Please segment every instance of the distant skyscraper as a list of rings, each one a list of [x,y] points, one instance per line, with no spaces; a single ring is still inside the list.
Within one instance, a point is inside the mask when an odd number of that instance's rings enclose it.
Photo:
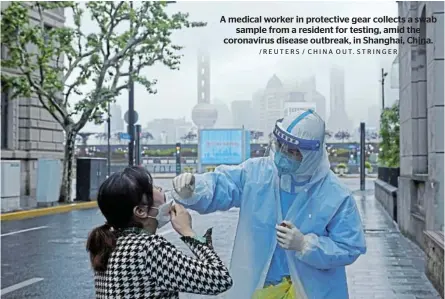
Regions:
[[[239,101],[234,101],[231,103],[231,107],[233,124],[234,127],[239,128],[243,127],[246,129],[252,130],[254,126],[253,121],[253,116],[251,112],[252,110],[252,101],[248,100],[237,100]]]
[[[274,74],[269,80],[263,93],[260,99],[259,112],[259,117],[260,129],[265,135],[269,134],[275,125],[276,121],[282,117],[284,113],[284,103],[289,97],[289,92],[292,90],[287,90],[283,85],[282,81]]]
[[[328,125],[327,127],[332,130],[349,130],[353,129],[350,122],[345,109],[345,82],[344,73],[343,69],[336,68],[332,68],[330,74],[330,113]]]
[[[214,126],[216,128],[232,128],[233,126],[232,118],[232,114],[227,104],[221,101],[217,100],[213,100],[213,106],[216,108],[217,112],[217,118],[216,122]]]
[[[313,109],[313,111],[317,111],[317,108],[315,103],[311,102],[296,102],[286,101],[284,104],[284,116],[288,116],[294,114],[299,110],[304,109],[304,110]]]
[[[181,137],[183,137],[188,131],[192,129],[193,125],[192,123],[186,121],[185,118],[173,119],[169,119],[166,118],[162,119],[155,119],[147,123],[147,124],[144,130],[150,132],[154,138],[153,142],[158,143],[172,143],[176,142],[181,141]]]
[[[330,72],[330,109],[331,113],[337,111],[344,110],[345,104],[345,88],[344,69],[332,68]]]
[[[312,76],[307,79],[303,81],[299,84],[298,90],[306,92],[305,93],[305,101],[308,102],[315,103],[316,109],[317,114],[324,120],[326,121],[326,100],[324,96],[319,92],[317,91],[316,78],[315,76]]]
[[[111,126],[111,131],[112,133],[121,132],[125,132],[124,127],[124,121],[123,119],[121,106],[117,104],[114,104],[110,106],[111,123],[110,128]],[[106,121],[104,124],[105,129],[105,133],[107,133],[108,129],[108,125]]]
[[[379,106],[378,105],[374,105],[368,108],[367,122],[366,125],[368,127],[375,128],[379,128],[380,126],[380,114],[381,110]]]

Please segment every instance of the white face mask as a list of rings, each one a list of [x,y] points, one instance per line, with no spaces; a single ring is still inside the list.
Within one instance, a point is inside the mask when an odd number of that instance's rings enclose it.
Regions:
[[[158,207],[152,207],[152,209],[154,209],[158,210],[158,215],[157,213],[156,217],[148,216],[151,218],[153,218],[157,220],[158,226],[156,227],[160,228],[162,227],[171,221],[170,211],[173,204],[173,200],[168,200],[170,201],[166,202]]]

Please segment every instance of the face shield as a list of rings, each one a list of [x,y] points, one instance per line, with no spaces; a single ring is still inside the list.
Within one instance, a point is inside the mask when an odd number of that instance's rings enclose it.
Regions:
[[[322,168],[324,174],[330,168],[324,144],[325,127],[324,122],[313,110],[301,110],[294,114],[286,117],[277,121],[270,141],[270,149],[269,154],[274,161],[277,167],[279,174],[291,174],[295,182],[304,184],[311,180],[315,173]]]

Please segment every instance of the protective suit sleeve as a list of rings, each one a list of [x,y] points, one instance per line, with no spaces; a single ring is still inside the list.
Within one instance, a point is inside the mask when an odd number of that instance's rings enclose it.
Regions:
[[[327,228],[329,236],[317,236],[314,234],[309,234],[305,235],[305,245],[301,252],[296,251],[296,255],[299,260],[316,268],[323,270],[352,264],[360,255],[366,253],[366,243],[363,229],[359,213],[353,198],[349,196],[340,207],[335,215],[330,222]]]
[[[216,168],[214,172],[210,172],[202,174],[195,174],[195,188],[194,193],[191,198],[182,199],[176,200],[180,203],[186,207],[186,208],[194,210],[201,214],[206,214],[218,211],[226,211],[233,207],[240,207],[240,201],[244,184],[245,168],[249,166],[251,162],[249,160],[239,165],[233,166],[225,165],[221,165]]]

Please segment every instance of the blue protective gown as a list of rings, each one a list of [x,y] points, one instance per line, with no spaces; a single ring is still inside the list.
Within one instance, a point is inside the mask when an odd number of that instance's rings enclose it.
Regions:
[[[289,268],[287,264],[287,260],[285,250],[278,246],[277,246],[274,252],[271,263],[270,268],[266,277],[265,283],[268,285],[274,285],[281,282],[284,276],[289,276],[290,274]],[[289,193],[281,190],[280,194],[282,215],[286,215],[295,198],[295,194]]]
[[[354,200],[349,191],[341,184],[336,176],[330,171],[324,178],[307,189],[296,194],[287,214],[282,216],[278,174],[272,159],[268,157],[250,159],[238,166],[228,166],[222,165],[216,168],[214,172],[195,175],[195,194],[190,198],[178,201],[183,205],[202,214],[211,213],[215,211],[225,211],[233,207],[240,207],[238,224],[231,261],[231,272],[234,284],[226,298],[235,299],[249,299],[255,290],[263,288],[277,244],[275,225],[285,220],[290,221],[306,235],[307,245],[302,252],[286,250],[287,263],[298,298],[323,299],[347,299],[348,295],[345,266],[352,263],[362,254],[366,252],[365,239],[360,217]]]

